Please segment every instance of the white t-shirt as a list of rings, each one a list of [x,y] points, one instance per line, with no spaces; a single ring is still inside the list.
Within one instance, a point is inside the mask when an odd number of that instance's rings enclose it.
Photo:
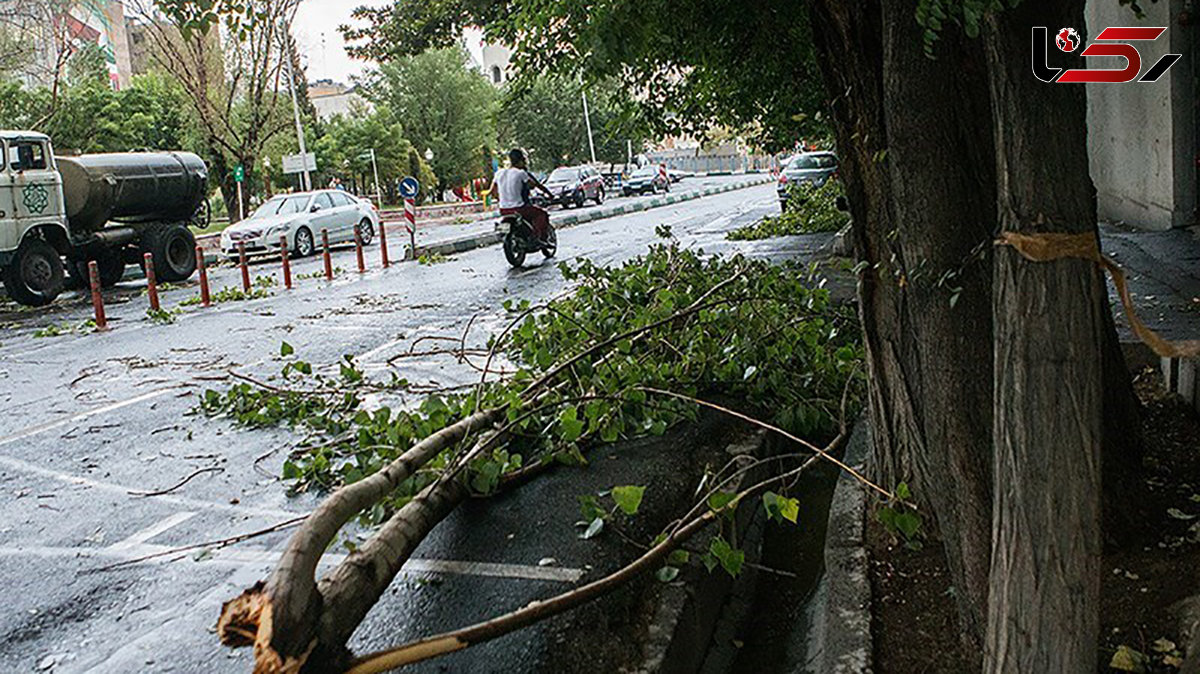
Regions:
[[[499,208],[518,208],[525,205],[524,193],[526,184],[532,178],[526,170],[514,168],[504,168],[496,172],[494,176],[494,182],[499,193]]]

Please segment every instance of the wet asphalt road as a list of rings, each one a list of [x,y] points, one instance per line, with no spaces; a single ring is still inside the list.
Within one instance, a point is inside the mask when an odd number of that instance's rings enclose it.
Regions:
[[[286,341],[315,366],[332,365],[349,353],[372,375],[393,371],[387,360],[423,335],[459,335],[475,316],[468,343],[481,344],[504,323],[504,298],[546,299],[565,290],[561,275],[550,262],[512,271],[497,246],[473,251],[430,266],[405,263],[378,270],[378,249],[371,247],[368,273],[356,274],[353,249],[337,251],[334,264],[344,270],[334,282],[303,278],[291,292],[275,286],[267,299],[188,308],[169,326],[145,320],[140,283],[125,284],[109,292],[110,332],[32,338],[33,329],[49,324],[75,326],[91,315],[84,297],[64,297],[49,311],[3,313],[0,346],[0,586],[6,590],[5,612],[0,613],[0,670],[69,672],[248,671],[249,653],[219,647],[212,630],[221,603],[266,575],[287,532],[217,551],[196,550],[104,571],[105,565],[266,527],[312,509],[315,496],[288,497],[277,476],[285,454],[300,438],[286,429],[247,431],[190,413],[204,388],[226,388],[230,369],[265,378],[279,371],[279,342]],[[458,595],[476,604],[464,613],[442,616],[440,629],[478,615],[519,606],[532,597],[558,592],[587,577],[581,553],[571,560],[534,524],[514,522],[512,532],[493,532],[522,543],[502,550],[479,544],[460,516],[437,529],[393,587],[414,588],[414,593],[388,592],[354,645],[379,646],[431,631],[404,602],[430,602],[428,587],[465,582]],[[724,232],[779,209],[770,184],[586,224],[560,232],[557,262],[586,257],[604,265],[639,255],[655,240],[655,225],[669,224],[682,244],[710,252],[776,256],[808,252],[822,242],[808,239],[735,243],[724,240]],[[397,361],[401,377],[448,386],[473,380],[473,371],[450,360],[406,361]],[[238,285],[237,269],[212,270],[213,288]],[[505,670],[512,671],[532,647],[512,641]],[[164,292],[167,309],[197,293],[193,286]],[[318,258],[293,265],[297,276],[320,271]],[[254,275],[277,275],[277,260],[255,264]],[[200,470],[188,483],[164,496],[143,494],[171,487]],[[559,558],[552,567],[537,564],[545,557]],[[402,241],[390,241],[397,258]]]

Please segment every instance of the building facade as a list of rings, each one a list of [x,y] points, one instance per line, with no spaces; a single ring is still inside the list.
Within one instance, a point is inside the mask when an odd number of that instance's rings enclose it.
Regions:
[[[1138,20],[1130,9],[1112,0],[1092,0],[1087,3],[1087,27],[1085,43],[1109,26],[1144,26],[1167,27],[1165,34],[1153,41],[1138,41],[1135,46],[1141,54],[1143,75],[1166,53],[1183,55],[1156,83],[1087,84],[1090,170],[1097,193],[1098,214],[1101,220],[1120,222],[1143,229],[1161,230],[1197,225],[1197,194],[1200,189],[1200,138],[1200,103],[1198,99],[1200,47],[1200,8],[1191,0],[1164,0],[1141,4],[1146,18]],[[1125,64],[1120,57],[1088,57],[1088,68],[1122,68]]]

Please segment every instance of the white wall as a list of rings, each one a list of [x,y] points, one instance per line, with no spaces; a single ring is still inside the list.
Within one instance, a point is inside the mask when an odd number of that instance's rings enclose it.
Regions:
[[[1086,40],[1092,40],[1103,28],[1111,26],[1168,26],[1167,34],[1155,41],[1136,43],[1142,57],[1143,74],[1165,53],[1180,53],[1184,56],[1156,83],[1087,84],[1088,98],[1090,170],[1097,192],[1099,217],[1103,220],[1123,221],[1132,226],[1158,230],[1195,224],[1196,200],[1195,87],[1193,69],[1194,48],[1192,37],[1197,28],[1181,26],[1177,20],[1186,0],[1163,0],[1141,3],[1148,16],[1139,21],[1128,7],[1120,6],[1116,0],[1088,0]],[[1089,68],[1118,68],[1123,66],[1123,58],[1088,57]]]

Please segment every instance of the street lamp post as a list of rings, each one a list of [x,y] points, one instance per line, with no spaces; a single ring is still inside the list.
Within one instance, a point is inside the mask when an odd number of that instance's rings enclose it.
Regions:
[[[375,148],[371,148],[368,152],[363,155],[360,155],[360,159],[365,155],[370,157],[372,165],[375,193],[375,199],[377,206],[382,207],[382,202],[378,175]]]
[[[291,48],[287,24],[284,24],[281,38],[284,59],[293,107],[294,120],[302,165],[302,190],[307,191],[312,190],[311,178],[308,167],[306,147],[303,128],[300,116],[299,107],[292,64],[293,54]]]
[[[590,154],[592,164],[596,163],[596,156],[593,138],[592,128],[590,122],[590,118],[588,105],[586,91],[581,89],[583,102],[583,108],[585,119],[585,123],[587,130]]]

